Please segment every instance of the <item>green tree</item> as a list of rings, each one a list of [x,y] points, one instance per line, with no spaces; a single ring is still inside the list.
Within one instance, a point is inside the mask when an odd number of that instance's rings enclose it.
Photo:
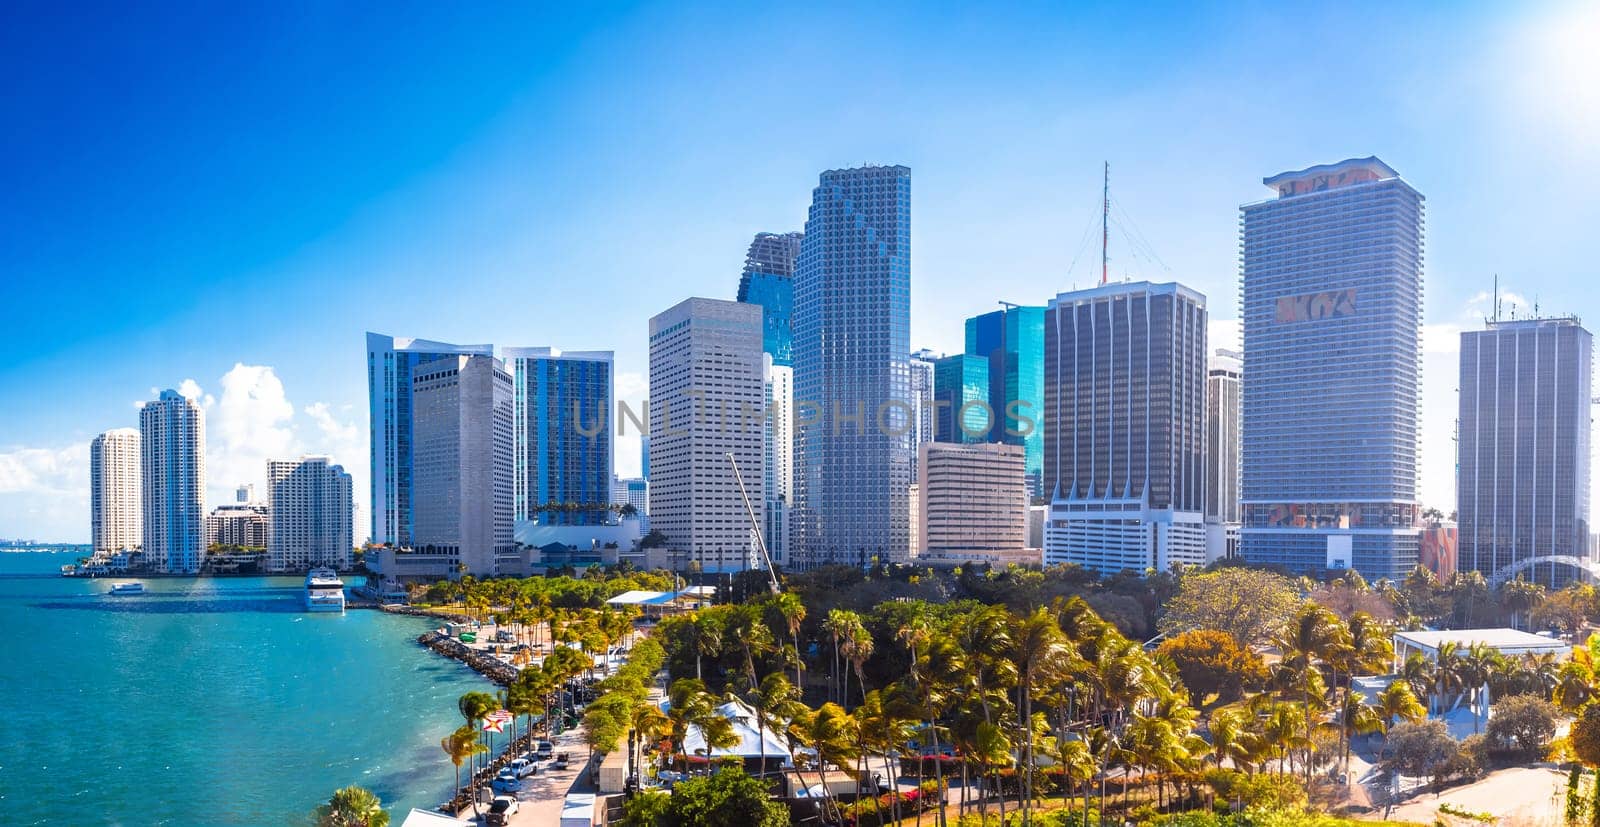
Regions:
[[[787,827],[791,823],[787,808],[771,798],[765,783],[734,768],[725,768],[712,775],[689,779],[675,785],[667,805],[665,823],[669,827]]]
[[[1264,643],[1281,630],[1295,612],[1299,599],[1293,583],[1283,576],[1264,571],[1240,568],[1227,568],[1208,573],[1186,575],[1182,577],[1178,592],[1168,604],[1159,625],[1162,631],[1170,634],[1199,629],[1213,629],[1230,633],[1241,646],[1251,647]]]
[[[1532,695],[1516,695],[1503,698],[1495,704],[1485,732],[1492,750],[1516,755],[1519,760],[1537,760],[1556,731],[1560,711],[1551,703]]]
[[[1569,738],[1575,755],[1588,766],[1600,768],[1600,705],[1592,704],[1583,709],[1578,719],[1572,724]]]
[[[469,763],[475,755],[487,752],[487,748],[478,738],[476,728],[471,724],[466,724],[454,731],[441,741],[441,748],[449,757],[455,767],[456,775],[456,791],[461,789],[461,770],[463,763]],[[476,815],[478,807],[476,790],[468,792]]]
[[[318,807],[315,813],[318,827],[387,827],[390,819],[377,795],[359,786],[347,786],[336,791],[327,803]]]

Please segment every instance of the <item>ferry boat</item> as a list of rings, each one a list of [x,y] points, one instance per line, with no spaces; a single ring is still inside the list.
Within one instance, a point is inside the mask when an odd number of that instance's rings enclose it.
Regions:
[[[305,584],[305,607],[308,612],[344,612],[346,602],[343,583],[336,571],[329,568],[316,568],[307,573]]]
[[[110,590],[109,594],[114,595],[134,595],[144,593],[145,587],[141,582],[115,583]]]

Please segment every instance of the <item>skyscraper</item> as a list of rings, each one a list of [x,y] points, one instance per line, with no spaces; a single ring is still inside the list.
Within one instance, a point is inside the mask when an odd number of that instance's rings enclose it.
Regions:
[[[908,557],[911,438],[909,344],[910,300],[910,170],[902,166],[870,166],[824,172],[815,188],[794,279],[795,398],[815,408],[797,412],[794,541],[798,569],[831,562],[860,564],[872,557],[900,562]]]
[[[503,355],[513,380],[513,518],[518,522],[536,522],[543,525],[600,525],[615,521],[611,506],[614,471],[613,434],[609,416],[613,410],[613,355],[611,351],[562,351],[552,348],[506,348]]]
[[[920,446],[918,553],[960,559],[962,555],[973,555],[973,560],[990,553],[1021,553],[1026,543],[1028,497],[1022,446],[990,443],[956,444],[930,442]]]
[[[916,451],[921,443],[934,441],[937,433],[934,402],[935,396],[935,364],[941,356],[927,348],[912,353],[909,360],[910,374],[910,403],[913,411],[911,432],[913,453],[913,478],[916,478]]]
[[[206,528],[205,496],[206,478],[206,436],[204,411],[198,403],[171,389],[161,392],[158,400],[145,403],[140,412],[140,438],[142,509],[142,543],[145,560],[162,573],[198,574],[204,557]]]
[[[750,569],[758,565],[756,538],[729,456],[736,460],[756,521],[763,521],[765,424],[761,308],[750,304],[692,297],[650,319],[650,385],[649,392],[652,474],[649,487],[651,526],[665,535],[675,569],[697,561],[705,572],[729,572]]]
[[[1135,282],[1109,285],[1058,295],[1047,307],[1044,394],[1044,475],[1052,500],[1044,541],[1045,563],[1074,563],[1105,573],[1205,563],[1203,430],[1206,371],[1206,299],[1196,291],[1176,283]]]
[[[1365,157],[1264,178],[1278,197],[1241,207],[1243,327],[1241,553],[1249,562],[1281,565],[1298,574],[1354,567],[1369,578],[1402,576],[1417,564],[1419,536],[1417,507],[1419,364],[1423,250],[1423,197],[1379,159]]]
[[[1582,571],[1572,563],[1588,560],[1592,336],[1575,317],[1490,321],[1484,330],[1462,332],[1460,360],[1458,495],[1458,569],[1479,571],[1490,580],[1519,577],[1557,589]],[[1532,563],[1539,558],[1568,558],[1560,562]]]
[[[343,570],[350,568],[352,552],[352,481],[349,473],[326,456],[308,456],[292,461],[270,460],[267,473],[269,534],[267,546],[267,567],[273,571],[304,571],[321,565]]]
[[[455,345],[418,339],[398,338],[369,332],[366,336],[369,392],[372,531],[372,543],[406,546],[413,542],[412,489],[413,460],[412,371],[419,363],[455,355],[493,356],[493,345]]]
[[[454,355],[416,364],[411,371],[413,411],[413,544],[420,553],[445,556],[474,576],[494,575],[498,556],[513,551],[513,381],[498,359],[484,355]]]
[[[1208,371],[1206,405],[1206,480],[1204,513],[1208,519],[1223,523],[1239,523],[1239,474],[1241,355],[1235,351],[1219,349],[1213,354]]]
[[[957,354],[939,359],[934,363],[935,405],[935,441],[950,443],[976,443],[988,441],[994,417],[989,406],[990,364],[988,358],[967,354]]]
[[[93,552],[112,552],[137,549],[142,541],[142,521],[140,445],[140,431],[130,428],[118,428],[98,435],[91,443],[90,471],[91,483],[91,539]]]
[[[988,402],[994,414],[989,441],[1022,445],[1031,496],[1042,497],[1043,433],[1039,423],[1042,413],[1044,365],[1044,307],[1008,305],[1004,309],[967,319],[965,327],[965,353],[987,359],[989,376]]]
[[[803,234],[798,232],[784,233],[759,233],[749,247],[737,294],[737,301],[760,305],[763,309],[763,351],[772,354],[774,364],[781,367],[792,366],[792,338],[793,276]]]
[[[774,565],[787,565],[790,545],[790,511],[793,498],[793,434],[794,428],[793,367],[775,364],[772,353],[764,353],[763,358],[765,425],[763,452],[763,487],[766,503],[764,511],[764,539]]]

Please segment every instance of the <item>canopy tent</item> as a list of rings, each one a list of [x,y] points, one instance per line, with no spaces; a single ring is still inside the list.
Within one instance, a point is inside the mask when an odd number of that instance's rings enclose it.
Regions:
[[[765,761],[773,768],[792,766],[787,744],[774,729],[782,727],[781,723],[768,722],[764,732],[757,722],[756,714],[749,706],[738,700],[732,700],[716,708],[717,713],[730,720],[739,742],[733,747],[712,749],[709,754],[710,758],[739,757],[748,763]],[[700,726],[690,725],[684,740],[684,749],[690,755],[707,756],[705,736]]]

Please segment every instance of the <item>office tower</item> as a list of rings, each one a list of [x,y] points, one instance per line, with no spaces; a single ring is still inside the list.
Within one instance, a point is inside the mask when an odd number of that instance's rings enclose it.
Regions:
[[[140,435],[138,429],[118,428],[98,435],[91,443],[91,540],[93,553],[112,552],[137,549],[142,541],[142,510],[140,476]]]
[[[736,461],[757,525],[762,523],[765,499],[763,454],[765,442],[763,362],[761,308],[750,304],[692,297],[650,319],[650,422],[653,475],[650,481],[651,525],[665,534],[674,569],[695,561],[707,572],[730,572],[753,568],[758,564],[756,537],[729,455]]]
[[[615,478],[613,484],[612,502],[617,505],[631,505],[639,517],[648,514],[648,482],[642,478]]]
[[[236,489],[235,498],[235,502],[240,503],[247,503],[254,502],[254,486],[250,483],[242,483]]]
[[[1006,552],[1021,553],[1026,543],[1028,496],[1023,446],[996,443],[958,444],[935,442],[922,445],[918,481],[921,553],[944,557],[977,556]]]
[[[1239,496],[1240,388],[1242,369],[1242,355],[1235,351],[1217,349],[1213,355],[1208,370],[1206,404],[1206,469],[1205,514],[1207,519],[1225,523],[1237,523],[1239,519]]]
[[[792,336],[793,278],[796,259],[800,250],[802,233],[793,232],[783,234],[761,233],[756,236],[749,249],[738,289],[737,301],[760,305],[763,310],[763,351],[772,355],[774,364],[783,367],[792,367]]]
[[[993,418],[989,404],[989,360],[964,353],[938,359],[934,364],[935,388],[935,441],[951,443],[974,443],[988,441]]]
[[[217,506],[208,514],[206,524],[207,544],[212,545],[262,549],[268,548],[270,536],[270,519],[267,506],[248,502],[235,502]]]
[[[765,409],[765,427],[763,447],[763,486],[765,501],[763,532],[768,552],[774,565],[787,565],[790,542],[790,509],[793,497],[793,436],[794,428],[793,369],[789,366],[776,364],[772,353],[764,353],[763,358],[763,389]]]
[[[205,552],[206,433],[204,412],[198,403],[171,389],[162,391],[157,401],[146,402],[140,411],[140,438],[142,509],[142,544],[145,560],[162,573],[198,574]]]
[[[513,382],[514,521],[553,525],[604,525],[615,521],[611,506],[614,474],[613,434],[610,418],[613,407],[613,355],[611,351],[564,352],[553,348],[506,348],[503,354]]]
[[[1207,348],[1205,297],[1178,283],[1131,282],[1060,294],[1047,307],[1044,396],[1044,474],[1052,499],[1044,541],[1045,563],[1075,563],[1106,574],[1205,563],[1203,430]]]
[[[493,356],[493,345],[455,345],[419,339],[399,338],[368,332],[366,336],[371,448],[371,543],[408,547],[413,541],[412,487],[413,483],[413,371],[420,363],[457,355]]]
[[[1462,332],[1460,358],[1457,563],[1460,570],[1476,570],[1492,581],[1522,578],[1556,589],[1583,572],[1575,566],[1588,562],[1591,376],[1592,336],[1574,317],[1490,321],[1484,330]]]
[[[920,486],[916,482],[908,487],[909,532],[908,547],[908,557],[915,558],[922,554],[923,547],[921,538],[922,520]]]
[[[902,166],[871,166],[823,172],[814,191],[794,280],[795,398],[815,407],[816,417],[797,415],[795,482],[797,507],[793,523],[793,544],[799,569],[827,563],[865,564],[872,558],[900,562],[908,557],[911,448],[909,341],[910,301],[910,170]]]
[[[513,552],[513,381],[498,359],[484,355],[455,355],[413,365],[411,372],[413,410],[413,544],[418,552],[446,557],[476,577],[495,574],[497,556]]]
[[[352,477],[326,456],[308,456],[292,461],[268,461],[267,487],[270,522],[267,562],[269,570],[279,572],[296,572],[324,566],[342,570],[350,569],[352,553]]]
[[[967,319],[965,326],[965,352],[989,360],[988,403],[995,414],[988,440],[1023,446],[1031,497],[1042,497],[1043,435],[1041,427],[1044,367],[1044,307],[1006,304],[1004,309]]]
[[[1299,575],[1353,567],[1369,578],[1401,577],[1418,563],[1417,510],[1419,367],[1423,247],[1423,197],[1380,160],[1367,157],[1264,178],[1278,197],[1241,207],[1243,344],[1242,409],[1241,554],[1248,562],[1279,565]]]
[[[916,449],[921,443],[934,441],[937,433],[934,403],[935,395],[935,364],[941,355],[927,349],[922,349],[912,353],[909,360],[910,374],[910,403],[913,411],[911,432],[913,453],[913,478],[915,478]]]

